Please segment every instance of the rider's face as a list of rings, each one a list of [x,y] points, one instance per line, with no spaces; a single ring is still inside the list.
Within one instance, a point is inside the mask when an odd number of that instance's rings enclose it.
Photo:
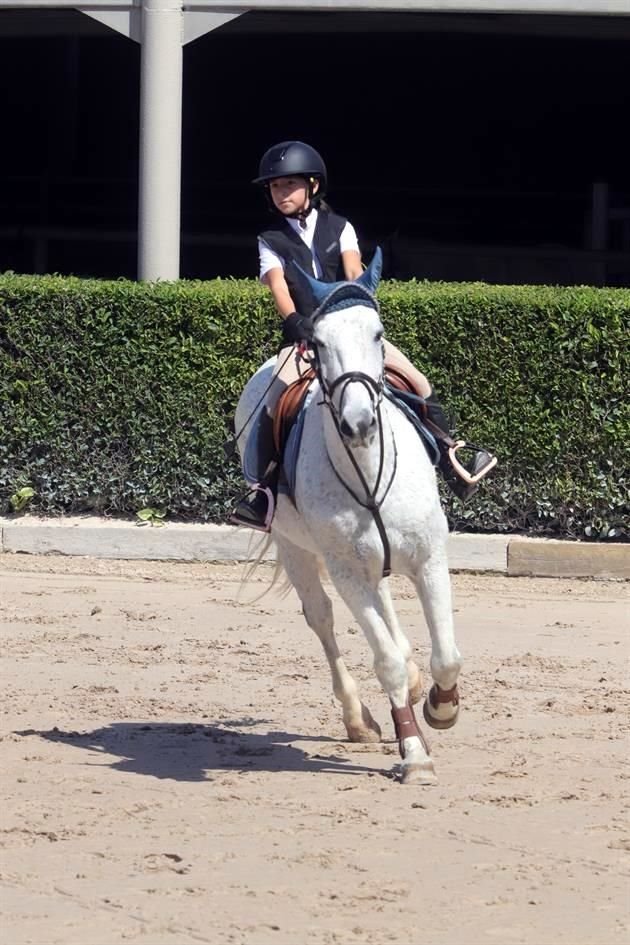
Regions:
[[[309,205],[309,192],[308,183],[305,178],[297,177],[284,177],[273,179],[269,182],[269,191],[275,207],[284,215],[291,215],[307,209]],[[313,185],[313,192],[317,191],[319,182],[315,181]]]

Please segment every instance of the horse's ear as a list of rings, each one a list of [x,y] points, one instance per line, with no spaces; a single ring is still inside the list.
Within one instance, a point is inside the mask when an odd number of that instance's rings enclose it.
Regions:
[[[302,285],[308,289],[312,295],[315,303],[315,308],[318,308],[324,300],[339,283],[328,283],[317,280],[306,272],[295,260],[291,260],[289,263]]]
[[[355,281],[366,288],[374,294],[381,278],[383,260],[381,248],[377,246],[372,259],[367,269]]]

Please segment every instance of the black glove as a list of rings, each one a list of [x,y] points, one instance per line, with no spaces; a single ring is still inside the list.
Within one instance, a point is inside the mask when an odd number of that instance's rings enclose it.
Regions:
[[[312,339],[313,335],[313,326],[310,319],[301,315],[297,312],[293,312],[284,319],[282,323],[282,331],[284,340],[291,344],[298,344],[305,340],[308,341]]]

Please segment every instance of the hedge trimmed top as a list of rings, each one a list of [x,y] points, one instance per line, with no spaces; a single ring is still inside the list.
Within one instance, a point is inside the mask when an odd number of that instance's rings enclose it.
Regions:
[[[236,401],[248,376],[277,348],[279,324],[269,292],[253,280],[162,283],[109,282],[71,278],[8,275],[0,276],[0,512],[10,512],[10,498],[23,488],[35,489],[29,508],[46,515],[81,511],[126,516],[151,506],[174,518],[223,521],[234,498],[243,488],[238,468],[225,460],[222,444],[228,435]],[[378,294],[387,335],[429,377],[463,437],[496,450],[500,465],[467,506],[443,493],[452,526],[477,531],[517,531],[566,537],[619,538],[628,528],[630,405],[628,401],[630,290],[414,282],[382,282]]]

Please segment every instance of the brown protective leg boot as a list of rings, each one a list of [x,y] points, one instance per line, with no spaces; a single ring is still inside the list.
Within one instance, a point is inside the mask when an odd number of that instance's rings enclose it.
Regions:
[[[439,468],[445,481],[453,493],[462,501],[469,499],[477,490],[480,482],[497,464],[497,458],[483,448],[460,441],[455,441],[450,435],[448,423],[443,409],[433,392],[425,401],[427,412],[425,422],[436,438],[440,452]],[[454,455],[460,450],[473,453],[466,466]]]

